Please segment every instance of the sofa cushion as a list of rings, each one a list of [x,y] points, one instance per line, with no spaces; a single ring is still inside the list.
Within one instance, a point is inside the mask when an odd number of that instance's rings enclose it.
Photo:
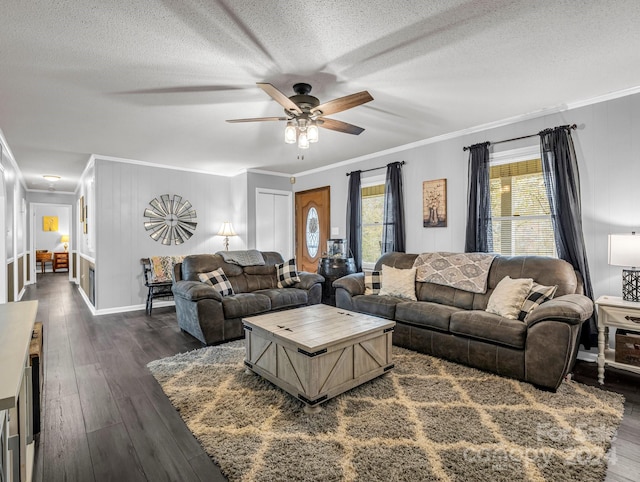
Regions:
[[[278,288],[283,288],[291,286],[300,281],[297,270],[295,259],[291,259],[286,262],[276,265],[277,279],[278,280],[277,284]]]
[[[243,273],[242,267],[224,262],[223,258],[219,255],[203,254],[186,256],[182,262],[181,267],[181,279],[192,281],[199,281],[198,274],[209,272],[222,267],[227,277],[230,279]]]
[[[211,285],[215,290],[223,296],[233,295],[234,291],[231,285],[222,268],[206,273],[200,273],[198,276],[203,283]]]
[[[533,282],[532,278],[523,278],[513,279],[506,275],[498,284],[495,288],[490,297],[486,309],[487,312],[499,315],[509,319],[517,319],[524,302],[531,289]]]
[[[452,314],[461,310],[455,307],[429,302],[401,302],[396,307],[395,321],[399,322],[403,322],[448,332],[449,328],[450,318]]]
[[[274,289],[268,289],[255,291],[252,293],[267,296],[271,302],[271,309],[278,309],[286,307],[290,307],[304,305],[308,302],[308,293],[306,290],[295,288],[276,288]]]
[[[395,315],[396,305],[406,300],[398,297],[379,295],[361,295],[352,297],[353,307],[356,311],[389,319],[395,319]]]
[[[222,302],[225,319],[235,318],[239,318],[265,312],[271,310],[271,302],[268,296],[262,294],[246,293],[239,293],[234,295],[223,297]]]
[[[365,289],[364,294],[369,295],[374,295],[379,294],[382,284],[382,271],[371,271],[365,273],[364,277]]]
[[[527,330],[527,325],[518,320],[511,320],[495,314],[479,310],[457,311],[451,315],[449,327],[451,333],[520,349],[524,349]]]
[[[557,289],[557,285],[551,286],[545,286],[534,282],[530,291],[521,308],[518,318],[520,321],[524,321],[528,314],[541,304],[552,299]]]
[[[397,269],[383,264],[382,271],[382,282],[379,295],[393,296],[407,299],[417,301],[416,295],[415,282],[416,268],[404,269]]]

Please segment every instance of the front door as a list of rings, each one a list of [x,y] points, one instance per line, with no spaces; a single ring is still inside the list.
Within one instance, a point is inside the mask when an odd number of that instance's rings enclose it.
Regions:
[[[318,262],[326,248],[330,230],[330,186],[295,193],[295,203],[296,263],[299,270],[316,273],[318,266]]]

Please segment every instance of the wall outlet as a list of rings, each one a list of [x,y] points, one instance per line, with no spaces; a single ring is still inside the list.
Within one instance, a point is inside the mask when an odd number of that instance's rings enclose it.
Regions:
[[[339,227],[331,227],[331,236],[338,236],[339,234]]]

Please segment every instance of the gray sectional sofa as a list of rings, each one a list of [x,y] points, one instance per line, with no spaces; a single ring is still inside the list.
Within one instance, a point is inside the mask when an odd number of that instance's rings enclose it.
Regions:
[[[271,311],[320,303],[324,278],[317,274],[299,272],[300,281],[288,288],[277,288],[276,264],[284,263],[281,254],[274,252],[261,252],[265,265],[242,266],[225,262],[220,254],[204,254],[187,256],[182,263],[174,264],[174,278],[172,287],[179,327],[205,344],[214,344],[244,336],[241,318]],[[200,281],[197,274],[210,272],[221,267],[233,288],[235,295],[223,296],[211,286]]]
[[[529,382],[541,388],[555,390],[572,368],[578,348],[578,340],[581,324],[592,316],[593,301],[584,295],[581,280],[569,263],[558,259],[534,256],[509,257],[497,256],[491,264],[487,281],[487,292],[482,294],[464,291],[440,284],[416,282],[417,302],[391,296],[365,295],[364,273],[351,274],[335,281],[333,285],[336,289],[336,305],[341,308],[370,314],[397,321],[392,342],[399,346],[462,363],[509,377]],[[523,321],[509,319],[484,311],[494,287],[506,276],[513,278],[531,278],[542,285],[558,285],[555,297],[532,310]],[[380,270],[383,265],[405,269],[411,268],[418,254],[387,253],[378,260],[375,269]]]

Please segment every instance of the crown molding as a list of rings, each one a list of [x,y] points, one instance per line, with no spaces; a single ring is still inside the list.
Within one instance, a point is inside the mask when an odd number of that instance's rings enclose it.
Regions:
[[[205,170],[189,168],[178,166],[156,163],[125,158],[122,158],[97,154],[92,154],[91,157],[95,160],[102,160],[137,165],[146,167],[166,169],[209,175],[224,177],[233,177],[239,174],[240,171],[230,174],[223,174]]]
[[[34,193],[41,193],[54,194],[75,195],[77,191],[60,191],[56,190],[50,191],[52,190],[36,189],[26,189],[27,192]]]
[[[245,170],[246,172],[273,176],[291,178],[293,174],[279,172],[277,171],[270,171],[250,168]]]

